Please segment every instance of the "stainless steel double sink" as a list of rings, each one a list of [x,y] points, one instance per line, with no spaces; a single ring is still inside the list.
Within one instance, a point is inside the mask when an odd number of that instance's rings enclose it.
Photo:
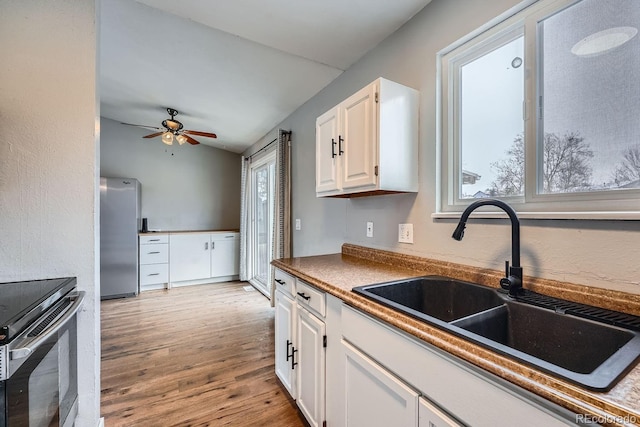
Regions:
[[[402,281],[355,287],[354,292],[487,348],[592,390],[603,391],[611,389],[616,382],[636,364],[640,356],[640,318],[582,305],[546,297],[536,299],[537,294],[514,299],[496,290],[480,285],[439,276],[426,276]],[[591,318],[579,317],[588,312]]]

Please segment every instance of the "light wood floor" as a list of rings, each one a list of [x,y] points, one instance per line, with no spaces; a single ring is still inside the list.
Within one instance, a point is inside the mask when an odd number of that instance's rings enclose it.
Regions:
[[[106,426],[261,426],[296,427],[305,425],[295,406],[276,378],[274,371],[274,311],[267,300],[257,291],[247,292],[243,288],[247,283],[232,282],[226,283],[176,288],[166,291],[145,292],[135,298],[108,300],[101,303],[102,327],[101,410]]]

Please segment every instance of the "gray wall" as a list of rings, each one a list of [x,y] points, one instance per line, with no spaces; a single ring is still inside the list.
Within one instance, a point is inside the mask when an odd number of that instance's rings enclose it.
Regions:
[[[110,119],[101,118],[101,176],[137,178],[142,184],[142,217],[148,218],[149,229],[174,230],[222,229],[239,229],[241,160],[240,155],[201,144],[193,146],[189,144],[166,146],[159,138],[143,139],[150,131],[144,129],[122,125]]]
[[[86,298],[78,315],[79,413],[78,426],[94,426],[98,424],[100,389],[100,349],[98,271],[96,264],[99,256],[97,202],[97,142],[98,98],[96,92],[96,5],[94,0],[61,0],[53,2],[45,0],[13,1],[1,0],[0,5],[0,38],[5,46],[0,71],[0,118],[2,123],[0,141],[0,282],[71,276],[76,276],[79,289],[86,291]]]
[[[380,44],[318,94],[277,126],[292,131],[293,184],[292,193],[292,220],[302,219],[302,230],[293,232],[294,257],[339,251],[342,243],[346,242],[487,268],[502,269],[505,260],[510,258],[510,229],[504,220],[474,221],[468,225],[465,240],[457,242],[450,238],[456,221],[431,219],[436,207],[436,53],[517,4],[516,0],[434,0],[398,31]],[[419,157],[420,190],[418,194],[380,196],[350,200],[316,199],[315,194],[315,118],[379,76],[396,81],[419,90],[421,94]],[[525,274],[635,293],[640,293],[640,221],[576,221],[524,220],[522,230],[522,261]],[[414,223],[414,245],[396,243],[398,223]],[[365,238],[366,221],[374,221],[374,238]],[[251,153],[273,138],[270,133],[246,152]]]

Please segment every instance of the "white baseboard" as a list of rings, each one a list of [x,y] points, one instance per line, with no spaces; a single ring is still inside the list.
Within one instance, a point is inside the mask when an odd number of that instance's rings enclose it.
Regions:
[[[195,285],[210,284],[224,282],[234,281],[238,280],[238,275],[232,276],[223,276],[211,278],[196,280],[192,280],[176,282],[172,282],[169,284],[169,288],[173,288],[178,287]]]

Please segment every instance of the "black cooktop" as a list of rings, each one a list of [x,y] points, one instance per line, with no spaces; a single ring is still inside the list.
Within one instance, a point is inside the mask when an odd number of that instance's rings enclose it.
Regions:
[[[45,310],[74,288],[77,281],[75,277],[60,278],[4,283],[0,283],[0,344],[4,344],[10,340],[38,317]]]

